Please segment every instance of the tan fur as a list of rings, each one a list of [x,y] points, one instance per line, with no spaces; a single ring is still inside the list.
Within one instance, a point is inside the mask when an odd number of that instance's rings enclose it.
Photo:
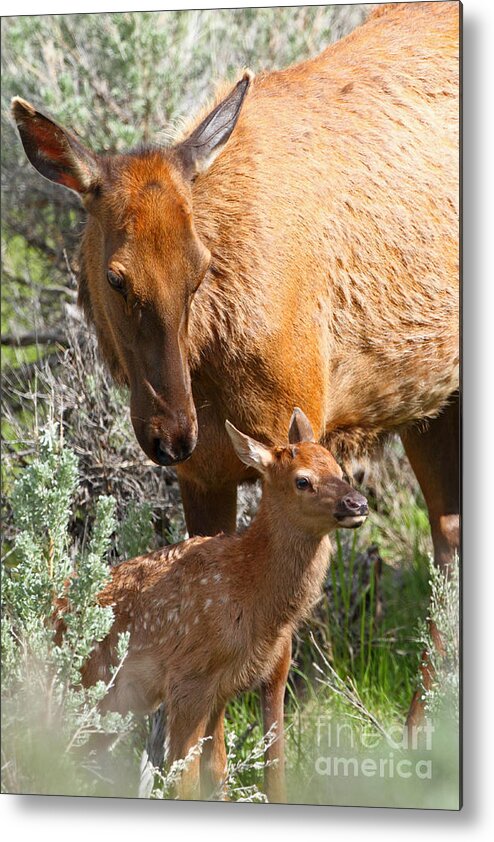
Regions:
[[[303,441],[295,446],[269,450],[272,462],[265,470],[264,492],[260,509],[251,526],[241,534],[195,538],[122,564],[112,571],[112,579],[100,595],[100,604],[113,606],[115,620],[109,636],[95,649],[82,672],[84,685],[89,686],[100,680],[110,681],[118,633],[130,630],[129,654],[104,703],[104,708],[149,713],[163,701],[167,702],[171,761],[183,756],[206,733],[208,722],[231,698],[270,676],[294,628],[307,613],[318,594],[329,562],[330,547],[328,533],[345,521],[337,521],[337,513],[350,504],[365,506],[366,500],[341,479],[341,471],[329,453],[319,445]],[[196,772],[183,783],[182,796],[197,794]],[[299,491],[295,484],[295,477],[310,477],[311,489]]]
[[[96,197],[84,193],[89,219],[81,251],[81,301],[97,329],[103,351],[115,374],[132,386],[136,434],[151,459],[153,435],[172,443],[182,433],[193,447],[198,431],[187,378],[190,365],[199,429],[198,447],[182,472],[187,479],[207,485],[245,477],[228,447],[209,447],[216,439],[224,443],[223,422],[227,414],[235,423],[266,441],[280,436],[293,404],[303,403],[320,439],[344,449],[371,444],[389,431],[439,413],[458,383],[458,3],[391,4],[376,10],[365,24],[315,58],[282,71],[260,74],[251,83],[232,136],[211,167],[191,184],[181,171],[179,154],[161,149],[99,160],[102,193]],[[105,272],[114,260],[126,270],[131,291],[126,312],[106,283]],[[161,403],[142,382],[153,378]],[[204,111],[183,135],[185,139],[205,115]],[[138,360],[126,351],[126,345],[139,352]],[[143,330],[139,333],[136,314],[140,311]]]
[[[220,331],[226,353],[220,379],[239,423],[249,426],[242,390],[230,383],[248,382],[257,399],[256,414],[265,427],[251,432],[269,437],[287,422],[282,410],[303,399],[313,423],[330,444],[333,436],[347,430],[370,436],[438,412],[458,384],[458,4],[437,3],[384,7],[358,30],[314,59],[278,73],[255,78],[227,151],[194,187],[194,210],[197,228],[220,268],[219,279],[206,279],[193,304],[191,322],[199,360],[213,330]],[[224,224],[221,243],[216,246],[218,221]]]

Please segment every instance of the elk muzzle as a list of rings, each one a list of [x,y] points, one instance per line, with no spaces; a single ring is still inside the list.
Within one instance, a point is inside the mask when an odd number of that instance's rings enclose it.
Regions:
[[[185,461],[191,456],[197,443],[198,428],[196,411],[191,393],[185,393],[172,402],[164,399],[148,384],[145,390],[131,390],[131,419],[138,443],[149,458],[161,466],[172,466]]]
[[[161,466],[172,466],[188,459],[194,451],[197,441],[197,424],[195,417],[191,418],[183,412],[179,411],[170,416],[155,415],[147,422],[133,415],[132,422],[138,442],[148,457]]]
[[[151,437],[153,455],[151,458],[161,466],[171,466],[186,461],[192,454],[195,448],[197,441],[197,434],[195,429],[185,423],[178,423],[175,429],[167,427],[166,431],[160,435],[156,435]],[[153,428],[157,427],[153,420]]]
[[[364,522],[369,512],[367,499],[357,491],[352,490],[339,500],[334,513],[339,527],[350,528],[356,528]]]

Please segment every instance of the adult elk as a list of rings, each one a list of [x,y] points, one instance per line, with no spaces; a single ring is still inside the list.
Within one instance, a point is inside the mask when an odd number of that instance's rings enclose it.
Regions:
[[[227,96],[224,88],[211,112],[201,114],[175,146],[139,148],[125,155],[96,155],[25,101],[15,98],[12,109],[27,156],[42,175],[79,193],[89,214],[80,252],[80,302],[97,333],[101,350],[116,378],[130,386],[131,417],[138,440],[146,454],[161,465],[176,465],[189,534],[212,534],[235,529],[237,485],[258,475],[237,459],[223,427],[226,418],[259,441],[280,441],[294,405],[303,405],[320,442],[344,454],[370,448],[392,431],[398,429],[428,505],[436,561],[447,566],[459,542],[458,375],[459,352],[458,261],[458,92],[460,3],[391,4],[378,8],[360,28],[316,57],[282,71],[243,76]],[[288,643],[262,693],[266,731],[280,712],[291,652]],[[282,797],[274,765],[268,768],[268,788],[275,801]],[[224,762],[221,716],[211,751]]]

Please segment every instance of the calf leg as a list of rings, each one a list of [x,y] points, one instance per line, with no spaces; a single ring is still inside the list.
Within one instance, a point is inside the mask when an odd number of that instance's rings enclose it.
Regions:
[[[205,735],[207,723],[207,718],[191,717],[189,712],[179,705],[173,705],[174,709],[169,718],[169,757],[170,765],[176,761],[185,759],[190,750],[194,748]],[[194,800],[200,798],[200,753],[189,759],[185,768],[181,773],[175,786],[177,797],[182,800]]]
[[[261,694],[264,732],[267,733],[273,725],[276,725],[276,739],[266,752],[266,760],[272,764],[265,767],[265,790],[270,803],[281,803],[286,802],[286,791],[284,761],[284,699],[286,683],[291,662],[291,635],[287,635],[277,664],[269,679],[262,685]]]
[[[459,507],[460,499],[460,427],[459,400],[457,395],[437,418],[432,420],[425,430],[413,429],[408,430],[401,436],[405,450],[423,493],[428,508],[434,551],[434,562],[446,573],[459,547],[460,539]],[[413,698],[407,717],[407,727],[410,732],[424,720],[424,709],[421,690],[417,690]],[[427,652],[423,652],[421,662],[422,683],[425,689],[430,687],[433,679],[432,670]],[[440,653],[442,646],[440,632],[432,622],[429,629],[435,646]]]
[[[284,764],[284,699],[286,683],[291,661],[291,636],[287,636],[277,665],[269,679],[261,686],[261,694],[264,734],[276,724],[276,738],[272,745],[267,748],[265,758],[268,763],[265,768],[264,781],[265,791],[271,803],[282,803],[286,801],[286,794]],[[207,735],[213,735],[213,740],[205,743],[201,759],[201,794],[206,798],[215,793],[222,795],[222,785],[226,772],[226,755],[224,745],[224,707],[211,716],[206,731]]]
[[[233,533],[236,527],[237,493],[236,484],[230,484],[218,489],[205,489],[180,477],[180,471],[178,471],[180,487],[186,522],[189,535],[214,535],[220,532]],[[213,714],[207,726],[207,735],[213,738],[205,742],[201,759],[201,778],[205,778],[201,788],[205,797],[209,797],[219,788],[224,777],[227,766],[227,760],[224,736],[224,708]]]
[[[201,786],[201,797],[206,800],[212,797],[223,800],[225,796],[224,789],[224,784],[227,768],[224,733],[224,724],[225,708],[221,707],[211,714],[206,730],[206,737],[212,738],[204,743],[200,764]]]

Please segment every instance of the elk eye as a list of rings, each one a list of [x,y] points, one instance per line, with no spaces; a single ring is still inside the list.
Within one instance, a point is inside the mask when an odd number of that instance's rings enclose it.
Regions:
[[[309,480],[305,477],[297,477],[295,481],[295,482],[297,489],[301,490],[305,490],[311,487],[311,484]]]
[[[126,290],[125,283],[123,276],[116,272],[112,270],[108,270],[107,275],[107,279],[110,286],[121,294],[125,294]]]

